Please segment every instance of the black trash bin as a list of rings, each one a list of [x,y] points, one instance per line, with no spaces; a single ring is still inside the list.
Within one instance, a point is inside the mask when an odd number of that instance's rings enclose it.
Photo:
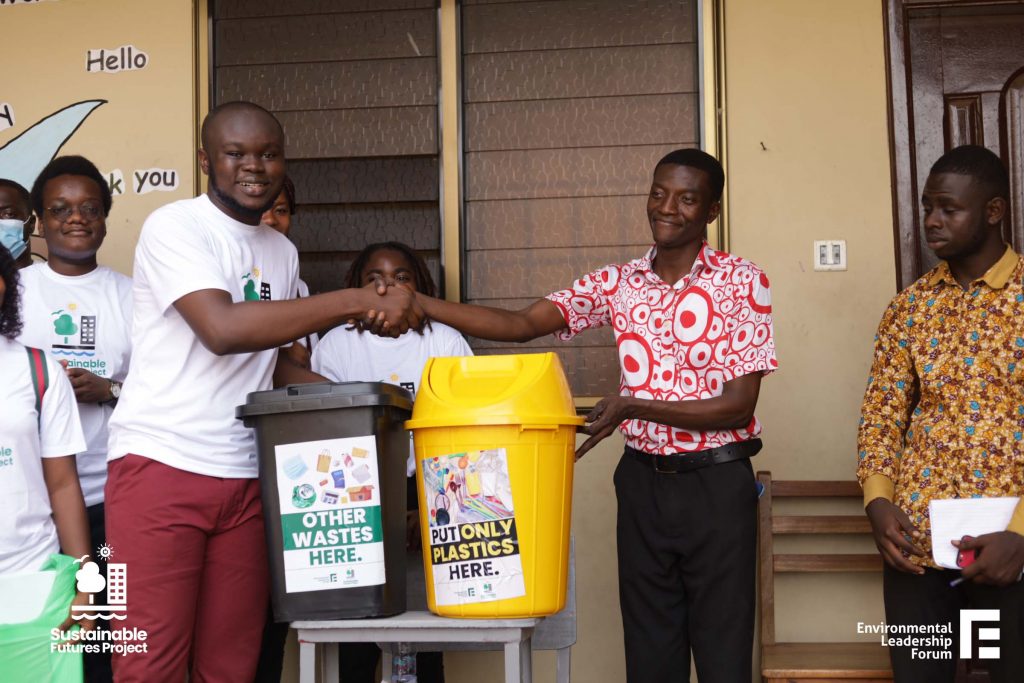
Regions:
[[[411,416],[412,397],[405,389],[385,383],[355,382],[299,385],[249,394],[246,404],[236,408],[236,416],[255,431],[272,587],[272,605],[276,622],[393,616],[406,610],[406,465],[411,439],[402,424]]]

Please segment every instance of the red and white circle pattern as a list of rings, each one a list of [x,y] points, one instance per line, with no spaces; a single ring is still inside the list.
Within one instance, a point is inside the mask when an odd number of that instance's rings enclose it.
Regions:
[[[644,257],[623,265],[610,265],[576,280],[572,288],[551,294],[548,298],[559,307],[570,329],[559,336],[567,340],[584,330],[612,324],[617,341],[621,375],[621,393],[642,398],[670,401],[712,398],[721,394],[727,381],[754,372],[768,373],[777,368],[772,328],[770,285],[767,276],[754,264],[737,256],[712,250],[705,245],[691,272],[678,283],[666,284],[651,269],[652,250]],[[699,432],[641,420],[628,420],[621,428],[629,445],[645,452],[665,454],[700,450],[758,436],[761,428],[756,418],[746,429]]]

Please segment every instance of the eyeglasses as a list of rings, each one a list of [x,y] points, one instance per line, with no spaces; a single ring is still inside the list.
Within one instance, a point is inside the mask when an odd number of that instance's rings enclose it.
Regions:
[[[70,219],[76,209],[85,220],[92,221],[104,216],[103,208],[94,204],[83,204],[77,207],[67,206],[55,206],[45,209],[54,218],[63,223]]]

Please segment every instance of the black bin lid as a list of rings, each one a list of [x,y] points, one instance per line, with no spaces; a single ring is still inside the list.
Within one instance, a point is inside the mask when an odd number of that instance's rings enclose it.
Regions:
[[[236,418],[245,420],[247,425],[252,418],[266,415],[349,408],[389,406],[412,412],[413,399],[410,392],[398,386],[382,382],[350,382],[338,383],[324,382],[309,384],[291,385],[273,390],[252,392],[247,395],[247,403],[236,408]]]

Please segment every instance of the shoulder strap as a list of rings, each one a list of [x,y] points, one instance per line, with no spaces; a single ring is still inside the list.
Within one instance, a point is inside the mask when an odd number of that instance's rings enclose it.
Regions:
[[[37,420],[41,420],[42,401],[49,384],[48,365],[43,352],[39,349],[30,347],[26,347],[35,397],[35,404],[37,415]]]

